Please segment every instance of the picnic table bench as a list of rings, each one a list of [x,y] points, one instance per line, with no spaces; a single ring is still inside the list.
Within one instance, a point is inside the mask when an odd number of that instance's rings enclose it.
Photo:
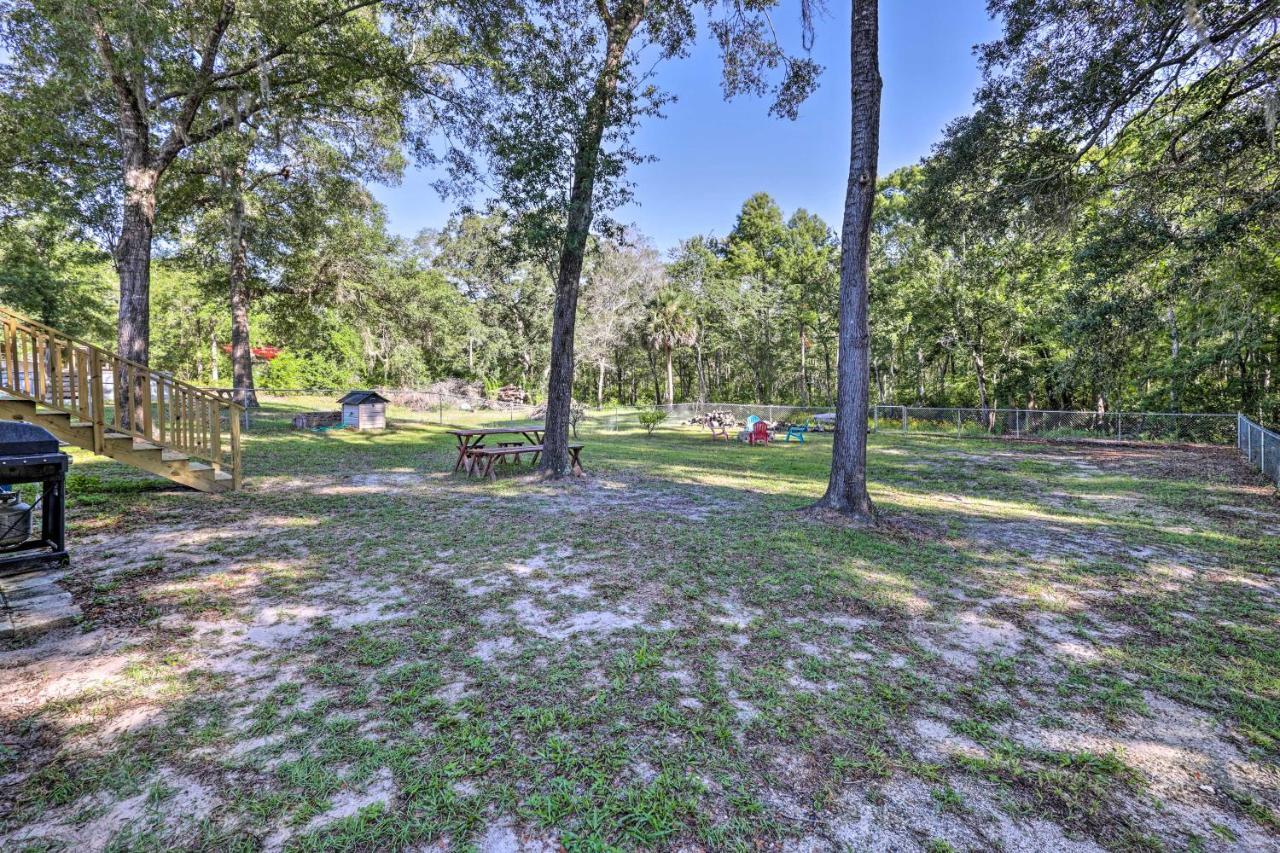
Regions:
[[[520,457],[526,454],[533,455],[532,464],[536,463],[544,448],[543,437],[545,430],[543,426],[535,424],[504,427],[448,430],[448,434],[453,435],[457,442],[458,456],[453,471],[465,470],[469,476],[479,473],[496,481],[495,463],[511,461],[519,464]],[[583,474],[579,456],[584,444],[569,444],[572,469],[578,474]],[[495,437],[505,437],[520,436],[524,441],[498,441],[496,447],[487,447],[485,442]]]
[[[544,451],[544,444],[503,444],[493,448],[479,447],[468,452],[471,460],[468,468],[468,476],[477,473],[492,480],[496,480],[495,462],[509,458],[518,459],[520,455],[530,453],[534,456],[531,464],[536,464],[539,456]],[[579,456],[584,444],[572,443],[568,445],[572,470],[579,475],[583,474]]]
[[[544,426],[535,424],[501,427],[447,430],[448,434],[454,436],[457,443],[458,456],[453,469],[454,473],[465,468],[470,475],[470,456],[472,452],[483,448],[487,440],[495,436],[520,436],[530,445],[541,445],[544,432]]]

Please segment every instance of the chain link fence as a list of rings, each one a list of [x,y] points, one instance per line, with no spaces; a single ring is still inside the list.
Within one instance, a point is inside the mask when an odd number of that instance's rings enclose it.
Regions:
[[[423,423],[452,424],[482,420],[486,423],[529,421],[539,407],[533,404],[494,400],[409,389],[375,389],[390,400],[395,410],[394,419]],[[352,389],[287,389],[259,388],[254,390],[259,406],[244,409],[242,428],[249,432],[268,432],[291,429],[294,416],[308,413],[340,411],[339,399]],[[231,389],[207,389],[227,396]]]
[[[1280,488],[1280,435],[1259,425],[1244,415],[1236,415],[1237,425],[1236,446],[1244,455],[1250,465],[1258,469],[1275,485]]]
[[[996,409],[878,405],[870,407],[868,425],[872,431],[949,436],[1104,440],[1162,443],[1235,444],[1274,481],[1280,466],[1280,437],[1241,416],[1226,414],[1067,411],[1032,409]],[[396,418],[438,424],[519,422],[534,420],[541,406],[406,389],[379,389],[396,405]],[[834,422],[834,407],[710,402],[668,404],[657,407],[668,412],[667,425],[681,424],[712,412],[729,414],[740,425],[753,414],[773,424],[819,424],[829,428]],[[310,411],[338,410],[337,400],[350,389],[257,389],[261,407],[246,410],[244,427],[250,431],[288,429],[294,415]],[[610,432],[637,427],[637,407],[586,407],[578,425],[581,430]]]
[[[1234,415],[1190,413],[1069,411],[1029,409],[938,408],[898,406],[874,406],[871,413],[873,429],[891,429],[908,433],[1011,437],[1017,438],[1082,439],[1166,443],[1230,444],[1234,437]]]
[[[818,415],[833,415],[834,407],[813,407],[765,404],[709,403],[703,404],[691,403],[662,404],[658,408],[668,412],[669,421],[686,421],[708,413],[728,413],[740,424],[753,415],[761,418],[770,423],[784,423],[789,424],[802,423]]]
[[[868,426],[874,431],[893,431],[898,433],[951,436],[1105,440],[1164,443],[1191,443],[1229,445],[1235,440],[1235,415],[1144,412],[1105,412],[1028,409],[996,409],[875,405],[870,408]],[[741,423],[752,414],[772,423],[803,423],[819,415],[833,415],[834,408],[758,404],[683,403],[662,406],[674,420],[687,420],[711,412],[727,412]]]

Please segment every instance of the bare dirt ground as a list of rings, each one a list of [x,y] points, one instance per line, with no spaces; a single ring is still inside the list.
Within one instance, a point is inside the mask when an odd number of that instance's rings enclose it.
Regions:
[[[885,516],[879,531],[849,530],[795,510],[822,490],[823,445],[733,456],[676,434],[680,453],[634,462],[656,445],[634,436],[600,440],[591,478],[558,486],[515,476],[490,487],[397,457],[383,467],[318,465],[284,473],[263,468],[242,494],[213,497],[175,491],[107,493],[74,508],[74,568],[65,584],[85,613],[84,624],[0,651],[0,849],[475,849],[1280,850],[1279,501],[1229,451],[877,439],[872,448],[873,495]]]

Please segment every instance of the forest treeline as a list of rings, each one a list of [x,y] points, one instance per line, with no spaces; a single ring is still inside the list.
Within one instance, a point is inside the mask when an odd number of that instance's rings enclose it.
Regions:
[[[872,246],[872,401],[892,404],[1187,411],[1246,411],[1275,419],[1280,351],[1280,267],[1274,222],[1223,241],[1210,258],[1195,258],[1200,246],[1153,252],[1138,229],[1153,222],[1123,222],[1124,209],[1093,207],[1067,227],[953,248],[934,234],[919,201],[933,177],[929,162],[895,171],[881,181]],[[444,227],[407,240],[388,234],[379,204],[362,191],[356,203],[307,236],[307,250],[280,258],[256,256],[252,278],[252,345],[280,347],[280,355],[255,367],[257,385],[270,388],[421,387],[446,376],[497,386],[514,382],[538,397],[546,379],[554,283],[548,265],[519,257],[502,215],[457,215]],[[664,255],[634,228],[590,245],[579,312],[576,399],[595,403],[705,400],[830,405],[834,396],[839,237],[825,221],[803,210],[788,213],[764,192],[749,197],[723,237],[695,234]],[[113,342],[116,290],[110,258],[64,223],[22,219],[5,223],[0,235],[0,302],[107,347]],[[197,229],[177,233],[153,269],[152,365],[203,385],[229,385],[230,316],[226,307],[226,275]]]
[[[974,113],[951,123],[929,158],[880,178],[871,239],[871,401],[896,404],[1183,411],[1245,411],[1271,421],[1280,420],[1280,184],[1274,82],[1266,70],[1280,51],[1257,6],[1222,4],[1223,31],[1255,39],[1237,50],[1214,53],[1213,66],[1190,85],[1165,87],[1119,123],[1110,114],[1083,140],[1045,129],[1089,93],[1053,89],[1031,61],[1020,80],[1040,81],[1048,91],[1011,87],[1000,99],[980,92]],[[546,121],[537,90],[517,100],[486,94],[493,127],[477,129],[501,191],[484,207],[463,207],[443,226],[410,239],[391,234],[369,187],[398,178],[416,144],[414,117],[428,109],[421,94],[389,84],[422,72],[363,20],[326,37],[348,50],[366,42],[384,52],[323,69],[329,94],[303,87],[292,101],[289,87],[315,73],[310,54],[276,60],[280,79],[261,77],[246,40],[238,106],[209,107],[210,131],[180,137],[195,153],[172,156],[152,192],[149,364],[205,386],[232,384],[232,340],[281,350],[273,360],[254,359],[259,387],[422,386],[445,377],[523,386],[537,399],[546,394],[562,233],[536,201],[548,188],[568,186],[569,158],[546,155],[551,172],[531,172]],[[662,253],[638,230],[599,217],[586,246],[577,311],[574,397],[590,402],[743,401],[830,406],[836,391],[840,240],[833,225],[804,210],[785,211],[763,191],[746,198],[738,215]],[[39,122],[41,104],[61,91],[52,77],[48,92],[12,87],[0,107],[9,169],[0,179],[0,303],[114,349],[122,279],[118,194],[94,192],[118,166],[117,150],[82,145],[88,131]],[[981,58],[991,71],[1033,54],[1014,29]],[[510,42],[503,57],[515,72],[545,65],[548,46]],[[434,68],[456,61],[458,34],[431,32]],[[607,177],[639,155],[620,143],[598,168]],[[1183,38],[1198,20],[1176,3],[1167,16]],[[626,128],[661,104],[627,100]],[[607,184],[606,210],[627,199],[627,184]],[[217,135],[219,110],[233,110],[233,130]],[[559,82],[564,91],[584,97],[590,82]],[[51,181],[40,170],[62,158],[64,171]],[[1135,67],[1116,56],[1117,81]],[[1135,43],[1098,26],[1119,47]],[[1071,127],[1091,128],[1082,111]]]

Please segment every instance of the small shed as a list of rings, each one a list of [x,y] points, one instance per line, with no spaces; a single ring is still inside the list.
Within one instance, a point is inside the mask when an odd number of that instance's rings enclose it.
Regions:
[[[342,427],[361,430],[386,428],[386,406],[388,401],[377,392],[364,390],[352,390],[338,401],[342,407]]]

